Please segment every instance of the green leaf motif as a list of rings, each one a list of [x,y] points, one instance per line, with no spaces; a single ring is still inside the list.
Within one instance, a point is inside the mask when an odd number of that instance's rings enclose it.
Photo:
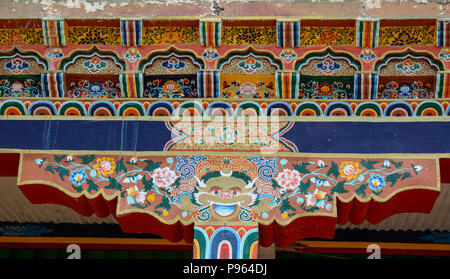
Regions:
[[[311,164],[312,163],[307,162],[303,163],[304,162],[300,162],[300,164],[294,164],[292,165],[294,169],[298,171],[299,173],[308,174],[311,172],[307,169],[307,166]]]
[[[418,175],[418,171],[416,170],[414,165],[411,163],[411,167],[415,174]]]
[[[367,197],[366,196],[365,190],[367,189],[368,184],[362,184],[359,188],[355,190],[355,193],[363,197]]]
[[[156,212],[160,215],[163,213],[160,211],[156,211],[156,209],[161,208],[164,210],[164,209],[168,211],[171,209],[170,202],[169,204],[169,199],[167,197],[163,196],[161,203],[154,207],[155,211]]]
[[[67,176],[69,176],[69,171],[66,169],[62,167],[57,167],[53,169],[57,172],[58,172],[59,175],[62,181],[64,181],[64,177]]]
[[[369,170],[371,170],[375,168],[374,165],[378,163],[378,161],[367,161],[363,159],[361,159],[361,164],[366,168]]]
[[[400,168],[403,164],[403,162],[402,161],[398,162],[396,162],[392,160],[389,161],[397,168]]]
[[[311,182],[308,178],[306,183],[305,184],[302,180],[300,183],[299,189],[300,187],[300,193],[305,194],[307,193],[307,191],[311,185]]]
[[[65,155],[59,156],[54,155],[54,158],[56,162],[60,163],[63,158],[66,157]]]
[[[122,191],[122,185],[116,181],[116,179],[109,177],[108,176],[109,181],[109,185],[108,185],[103,188],[115,190]]]
[[[332,164],[330,168],[327,173],[327,175],[329,178],[332,174],[335,178],[338,178],[339,174],[339,169],[336,163],[332,162],[331,162]]]
[[[409,172],[404,172],[401,178],[402,182],[405,178],[406,179],[410,177],[412,177],[412,176]]]
[[[151,176],[149,180],[147,180],[145,174],[142,179],[142,181],[144,185],[144,191],[151,191],[153,187],[153,180]]]
[[[284,212],[290,210],[296,212],[296,209],[292,207],[289,201],[289,199],[285,198],[282,202],[280,208],[279,207],[280,212]]]
[[[147,208],[147,205],[146,204],[142,205],[141,205],[138,203],[133,203],[135,204],[131,204],[131,206],[141,209],[143,209]]]
[[[80,163],[86,165],[90,163],[95,159],[95,155],[91,155],[87,156],[76,156],[83,161]]]
[[[273,189],[276,190],[281,187],[275,179],[271,179]]]
[[[345,189],[344,188],[344,182],[342,181],[338,183],[332,188],[331,193],[332,196],[335,193],[340,193],[338,194],[346,193],[349,191]]]
[[[73,189],[79,193],[82,192],[83,189],[82,186],[78,186],[78,187],[72,184]]]
[[[123,162],[123,158],[122,158],[118,160],[116,166],[116,174],[119,174],[122,169],[126,174],[127,170],[127,169],[124,163]]]
[[[53,174],[55,174],[53,167],[49,165],[50,166],[47,166],[44,170],[44,171],[48,171],[52,173]]]
[[[90,194],[93,191],[98,191],[98,186],[92,181],[94,180],[89,179],[85,181],[87,182],[89,186],[87,190]]]
[[[145,160],[141,160],[147,163],[147,166],[142,170],[146,171],[150,171],[149,172],[154,170],[158,168],[159,168],[162,163],[163,162],[155,162],[151,160],[143,159]]]
[[[386,178],[386,182],[390,182],[391,183],[390,187],[393,187],[396,183],[398,179],[402,177],[403,176],[399,173],[395,173],[388,175]]]

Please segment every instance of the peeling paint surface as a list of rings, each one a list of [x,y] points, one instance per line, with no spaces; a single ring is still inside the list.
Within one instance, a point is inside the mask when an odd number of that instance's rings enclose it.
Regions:
[[[226,0],[144,0],[140,1],[132,0],[110,0],[104,1],[82,0],[0,0],[0,17],[4,18],[37,17],[50,17],[81,18],[86,16],[99,18],[104,17],[140,17],[144,18],[157,17],[205,17],[214,16],[213,1],[221,8],[219,17],[241,17],[245,16],[252,17],[264,16],[283,17],[287,16],[316,17],[352,18],[361,17],[404,18],[419,17],[450,17],[447,7],[448,1],[426,0],[392,1],[367,0],[363,1],[349,0],[329,0],[325,1],[315,0],[274,0],[270,1],[256,0],[248,1]]]

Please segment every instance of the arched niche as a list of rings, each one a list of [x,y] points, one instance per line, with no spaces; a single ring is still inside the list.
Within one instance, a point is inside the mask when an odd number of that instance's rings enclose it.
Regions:
[[[170,49],[151,53],[146,59],[143,59],[139,66],[139,70],[143,73],[143,98],[199,98],[197,79],[197,73],[204,68],[204,61],[196,56],[196,54],[188,51],[182,51],[171,47]]]
[[[79,98],[118,98],[122,97],[120,81],[120,74],[126,70],[126,65],[124,60],[120,59],[116,52],[100,50],[95,47],[88,50],[76,51],[71,54],[60,62],[59,68],[64,72],[64,97]]]
[[[425,99],[442,97],[443,84],[444,80],[443,75],[438,73],[444,69],[443,65],[439,60],[434,58],[432,54],[416,52],[408,49],[408,50],[396,53],[392,53],[388,54],[375,63],[375,70],[378,76],[378,84],[377,89],[372,91],[372,99]]]
[[[232,51],[217,61],[217,69],[220,70],[220,97],[228,99],[251,99],[276,98],[275,77],[275,72],[283,69],[283,64],[280,60],[276,59],[272,53],[259,51],[250,48],[244,50]]]
[[[317,52],[312,52],[308,54],[303,58],[299,59],[295,64],[294,69],[300,73],[299,90],[298,98],[305,99],[361,99],[360,92],[361,88],[358,76],[358,73],[361,69],[361,64],[349,54],[335,52],[328,48],[323,51]]]
[[[44,93],[42,89],[41,77],[48,69],[48,65],[45,59],[38,54],[32,51],[24,51],[14,48],[6,52],[0,53],[0,97],[44,97]]]

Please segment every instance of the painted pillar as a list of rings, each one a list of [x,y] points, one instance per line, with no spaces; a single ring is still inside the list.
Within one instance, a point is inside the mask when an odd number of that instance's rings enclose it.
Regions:
[[[199,224],[194,227],[194,244],[193,259],[256,259],[258,255],[258,225],[257,223],[249,225],[230,225],[226,224],[220,225]]]

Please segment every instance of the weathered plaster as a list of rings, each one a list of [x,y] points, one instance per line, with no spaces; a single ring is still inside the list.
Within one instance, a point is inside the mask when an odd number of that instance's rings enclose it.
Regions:
[[[267,1],[257,0],[247,1],[225,0],[217,0],[218,5],[225,9],[220,13],[220,17],[255,17],[262,16],[285,17],[323,17],[346,18],[356,18],[364,16],[371,17],[396,18],[427,17],[450,17],[446,1],[411,0],[407,1],[384,1],[377,3],[376,0],[356,1],[331,0],[327,1],[312,0],[294,1]],[[1,0],[0,5],[0,18],[62,17],[67,18],[100,17],[141,17],[145,18],[162,17],[204,17],[213,15],[211,7],[213,0],[143,0],[137,1],[115,0],[99,1],[77,0]]]

